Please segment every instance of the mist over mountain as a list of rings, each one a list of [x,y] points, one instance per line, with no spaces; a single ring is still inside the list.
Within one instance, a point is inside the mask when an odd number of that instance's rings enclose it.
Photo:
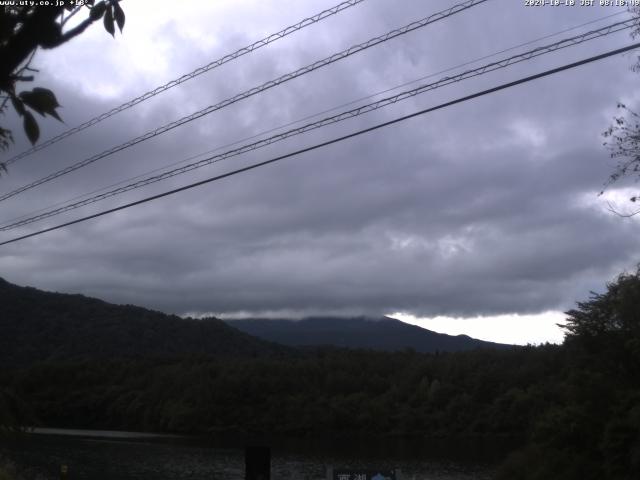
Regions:
[[[410,349],[424,353],[461,351],[479,348],[504,348],[504,345],[476,340],[464,335],[454,336],[437,333],[390,318],[365,318],[312,317],[298,321],[253,319],[235,320],[225,322],[215,318],[196,319],[184,318],[131,305],[117,305],[83,295],[48,292],[29,287],[20,287],[0,278],[0,301],[4,307],[0,321],[0,362],[5,365],[21,365],[44,361],[75,360],[85,359],[165,357],[188,355],[256,357],[293,354],[291,347],[326,346],[391,351]]]

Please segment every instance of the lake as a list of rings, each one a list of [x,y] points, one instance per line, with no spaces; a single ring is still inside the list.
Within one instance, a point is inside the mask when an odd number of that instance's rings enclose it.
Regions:
[[[249,440],[225,436],[215,439],[104,431],[40,429],[37,433],[26,434],[16,439],[0,441],[0,456],[10,459],[20,467],[33,469],[47,479],[59,479],[60,465],[69,465],[69,480],[150,480],[173,479],[208,480],[220,479],[240,480],[244,478],[244,446]],[[477,440],[465,442],[457,441],[452,445],[434,441],[427,442],[342,440],[338,441],[318,440],[283,440],[269,441],[272,451],[272,480],[313,480],[326,478],[326,467],[357,469],[401,469],[402,478],[410,480],[482,480],[491,478],[492,467],[505,453],[506,445],[487,444]],[[252,439],[252,444],[266,444],[258,439]]]

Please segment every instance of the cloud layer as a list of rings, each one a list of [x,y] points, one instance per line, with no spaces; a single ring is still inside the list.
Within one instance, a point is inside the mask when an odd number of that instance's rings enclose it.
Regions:
[[[638,222],[612,216],[597,196],[612,167],[600,135],[610,122],[617,100],[634,101],[639,77],[628,69],[634,57],[620,56],[440,111],[260,169],[135,208],[0,248],[0,274],[9,281],[60,291],[85,293],[118,302],[139,304],[171,312],[258,312],[269,311],[370,313],[409,312],[419,316],[467,317],[513,313],[530,314],[567,308],[639,261]],[[400,84],[616,12],[613,8],[588,7],[530,9],[509,0],[493,0],[435,25],[410,34],[186,125],[0,205],[3,221]],[[68,127],[328,6],[333,2],[281,0],[277,3],[198,2],[179,10],[172,3],[150,2],[128,5],[126,33],[114,41],[97,27],[68,45],[36,57],[41,83],[57,91]],[[0,182],[0,190],[7,191],[137,135],[352,45],[454,4],[449,1],[399,3],[367,0],[364,4],[186,84],[20,162]],[[275,156],[511,80],[630,43],[628,34],[622,33],[430,93],[381,111],[300,137],[36,225],[48,226]],[[532,45],[542,45],[625,17],[621,15]],[[65,127],[42,121],[44,139]],[[10,155],[27,146],[19,140]]]

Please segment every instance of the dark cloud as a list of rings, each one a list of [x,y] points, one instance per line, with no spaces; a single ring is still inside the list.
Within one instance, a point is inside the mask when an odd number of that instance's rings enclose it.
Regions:
[[[629,69],[631,57],[616,58],[453,107],[182,194],[8,246],[0,250],[0,272],[7,280],[54,290],[85,293],[118,302],[134,303],[173,312],[262,312],[267,311],[381,313],[403,310],[418,315],[475,316],[565,309],[638,260],[637,224],[608,214],[597,195],[611,168],[599,134],[606,128],[618,98],[634,98],[638,78]],[[607,8],[526,9],[519,2],[495,1],[254,97],[112,157],[3,204],[3,220],[258,133],[343,103],[437,71],[613,12]],[[13,166],[9,176],[1,179],[3,191],[17,186],[357,42],[452,4],[446,1],[399,3],[373,1],[189,83]],[[411,101],[182,176],[42,223],[50,225],[287,152],[488,87],[627,43],[629,37],[624,34],[417,97]],[[132,83],[136,67],[120,64],[114,50],[127,47],[127,32],[118,46],[96,36],[90,40],[108,51],[107,62],[88,56],[85,65],[64,67],[79,83],[87,69],[108,83],[111,69],[132,69],[115,75],[114,95],[77,87],[51,75],[42,78],[64,99],[66,125],[75,124],[137,94],[154,80],[143,75],[139,84]],[[244,24],[213,17],[218,37],[202,33],[202,45],[184,46],[207,29],[199,25],[187,27],[176,14],[163,33],[162,62],[171,62],[175,76],[258,37],[264,26],[259,16],[246,18]],[[62,48],[45,58],[49,67],[66,54]],[[46,135],[65,127],[43,121]],[[285,25],[274,10],[267,25]],[[203,45],[218,40],[211,55]],[[316,11],[329,5],[315,1]]]

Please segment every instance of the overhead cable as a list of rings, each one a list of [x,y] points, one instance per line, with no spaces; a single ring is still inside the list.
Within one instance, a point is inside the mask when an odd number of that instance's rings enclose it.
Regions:
[[[425,109],[342,136],[267,160],[171,190],[136,201],[57,225],[1,242],[0,246],[16,242],[73,225],[149,202],[216,181],[242,173],[327,146],[407,120],[428,113],[516,86],[603,59],[635,49],[640,47],[640,42],[631,45],[548,70],[469,95]]]
[[[526,46],[534,44],[546,39],[596,23],[600,22],[606,19],[628,13],[622,10],[614,13],[604,16],[540,37],[456,65],[376,92],[288,122],[233,141],[165,165],[140,173],[136,175],[56,203],[48,207],[42,208],[20,215],[9,220],[5,223],[10,223],[76,200],[94,195],[120,185],[169,168],[178,165],[183,164],[196,159],[265,135],[341,109],[379,96],[439,75],[444,74],[495,56]]]
[[[309,26],[314,24],[360,3],[366,0],[348,0],[296,23],[236,51],[219,58],[182,76],[143,94],[62,133],[36,145],[7,160],[4,165],[9,165],[36,152],[48,147],[70,136],[94,125],[116,114],[126,110],[163,92],[225,64]]]
[[[469,70],[453,76],[445,77],[435,82],[429,83],[329,117],[291,129],[261,140],[241,146],[237,148],[140,180],[58,208],[51,209],[43,213],[0,226],[0,231],[7,231],[79,208],[136,189],[233,157],[249,152],[307,132],[365,114],[394,104],[432,90],[491,72],[575,45],[579,44],[633,27],[635,21],[627,20],[543,46]]]
[[[461,12],[489,0],[468,0],[442,11],[389,32],[347,49],[277,78],[213,105],[177,120],[81,161],[7,193],[0,195],[0,201],[3,201],[25,191],[72,172],[113,154],[178,127],[252,96],[313,71],[331,64],[372,47]]]

